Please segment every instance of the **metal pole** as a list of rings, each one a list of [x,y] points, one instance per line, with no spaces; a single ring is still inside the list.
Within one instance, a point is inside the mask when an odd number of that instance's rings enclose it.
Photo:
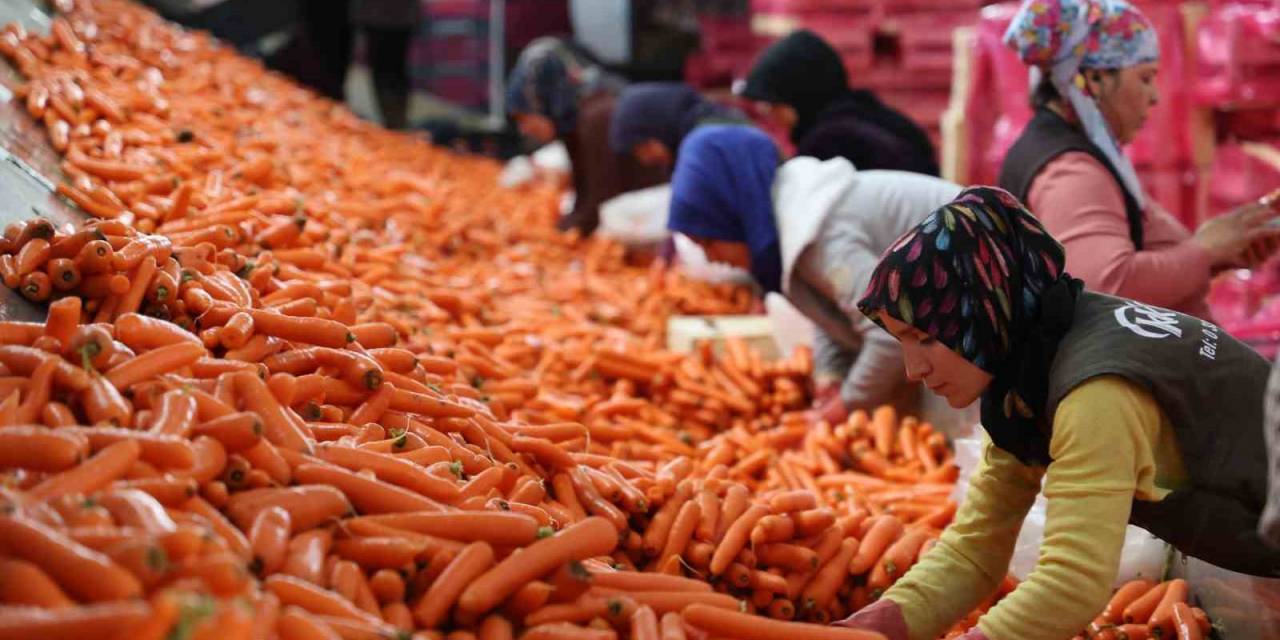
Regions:
[[[505,121],[505,79],[504,75],[505,65],[505,0],[490,0],[489,49],[489,125],[496,130],[501,128]]]

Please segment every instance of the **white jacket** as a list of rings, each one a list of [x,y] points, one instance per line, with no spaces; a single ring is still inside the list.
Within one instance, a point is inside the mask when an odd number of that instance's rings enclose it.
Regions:
[[[815,342],[815,378],[843,378],[841,397],[850,408],[869,408],[890,400],[905,382],[901,351],[895,339],[865,318],[856,307],[884,250],[936,208],[956,198],[962,187],[931,176],[895,171],[858,171],[843,157],[824,161],[800,156],[781,165],[773,185],[773,199],[783,267],[783,294],[819,328]]]

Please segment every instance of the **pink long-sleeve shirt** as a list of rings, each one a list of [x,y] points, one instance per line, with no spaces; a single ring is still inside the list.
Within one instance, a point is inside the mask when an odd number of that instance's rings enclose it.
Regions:
[[[1148,203],[1143,223],[1144,249],[1137,252],[1130,237],[1123,194],[1118,183],[1101,163],[1085,152],[1067,152],[1049,162],[1032,181],[1028,196],[1028,207],[1066,248],[1066,269],[1090,289],[1209,319],[1210,315],[1205,299],[1211,276],[1211,258],[1201,246],[1191,240],[1191,234],[1178,220],[1154,203]]]

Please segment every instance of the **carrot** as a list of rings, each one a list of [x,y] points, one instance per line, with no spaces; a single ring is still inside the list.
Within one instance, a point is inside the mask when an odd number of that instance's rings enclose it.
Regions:
[[[203,517],[207,522],[216,536],[223,541],[231,553],[247,562],[251,559],[251,549],[248,541],[245,537],[221,512],[199,496],[194,496],[183,505],[183,510]]]
[[[317,448],[317,455],[320,459],[355,471],[367,469],[373,472],[379,479],[405,488],[433,499],[451,503],[460,498],[461,492],[455,484],[433,477],[411,463],[360,449],[338,446],[326,445]]]
[[[525,630],[520,636],[520,640],[617,640],[618,634],[610,629],[601,629],[579,626],[567,623],[551,623],[535,626]]]
[[[142,585],[130,574],[113,563],[110,559],[71,540],[56,531],[36,522],[12,516],[0,516],[0,544],[18,557],[36,564],[71,595],[86,601],[97,602],[138,597],[142,592]]]
[[[514,636],[514,631],[512,623],[503,616],[498,614],[494,614],[485,617],[481,624],[477,635],[479,640],[513,640]]]
[[[157,348],[131,359],[120,365],[109,369],[105,376],[116,388],[123,391],[134,384],[190,365],[207,353],[202,344],[189,342],[181,342]]]
[[[827,608],[840,584],[848,574],[848,565],[860,546],[856,539],[847,538],[842,541],[837,554],[825,563],[802,593],[802,608],[807,611],[814,611]]]
[[[230,376],[235,393],[244,404],[246,410],[253,412],[261,419],[266,439],[278,446],[297,451],[308,452],[311,448],[307,432],[299,419],[275,400],[265,382],[255,375],[247,373],[237,373]]]
[[[148,255],[138,264],[130,278],[130,289],[120,299],[116,309],[117,318],[121,314],[134,312],[138,309],[147,290],[156,272],[158,264],[155,256]],[[120,261],[122,254],[117,253],[114,260]]]
[[[177,525],[156,499],[149,494],[136,489],[120,488],[97,494],[97,501],[110,512],[115,521],[124,526],[134,527],[149,534],[162,535],[176,531]]]
[[[274,630],[281,640],[341,640],[341,636],[317,616],[300,607],[288,605],[280,615]]]
[[[591,517],[567,527],[555,535],[533,543],[516,556],[509,557],[471,582],[459,597],[458,605],[463,612],[485,613],[517,590],[523,583],[545,574],[552,568],[573,560],[610,553],[617,545],[617,531],[607,519]]]
[[[1175,625],[1173,617],[1173,607],[1177,603],[1186,601],[1189,590],[1188,583],[1182,579],[1173,579],[1168,582],[1168,586],[1159,603],[1154,610],[1148,622],[1154,634],[1166,638],[1173,637],[1175,630]]]
[[[772,514],[764,516],[756,525],[751,532],[751,541],[753,545],[771,542],[778,542],[792,539],[796,532],[793,519],[785,515]]]
[[[50,609],[64,608],[74,606],[74,602],[43,569],[29,561],[9,558],[0,558],[0,603],[8,605],[30,605]]]
[[[281,571],[285,574],[294,576],[318,585],[322,582],[323,563],[332,544],[332,533],[324,529],[314,529],[297,534],[289,542],[286,549],[286,558]]]
[[[337,467],[307,463],[299,466],[294,470],[294,477],[298,482],[328,484],[342,491],[356,508],[364,513],[387,513],[440,510],[439,503],[391,484],[368,478]]]
[[[669,612],[661,616],[660,625],[661,640],[687,640],[687,636],[681,616],[675,612]]]
[[[33,487],[26,495],[33,500],[47,500],[58,496],[75,493],[89,494],[119,478],[141,455],[141,445],[135,440],[122,440],[106,447],[80,465],[56,475],[50,476]]]
[[[790,544],[775,543],[760,545],[756,550],[760,562],[766,565],[780,567],[799,572],[806,572],[816,570],[821,563],[819,557],[815,551],[806,547]]]
[[[140,447],[140,458],[160,469],[183,469],[191,467],[195,461],[195,453],[189,441],[184,438],[167,434],[109,427],[65,427],[60,430],[84,436],[92,450],[98,451],[122,441],[135,441]]]
[[[1172,616],[1178,640],[1200,640],[1204,637],[1192,608],[1186,602],[1175,602],[1172,607]]]
[[[0,467],[19,468],[50,472],[67,470],[79,463],[88,456],[89,444],[86,438],[73,433],[26,426],[0,427]]]
[[[1123,612],[1133,602],[1154,587],[1154,583],[1146,579],[1135,579],[1124,584],[1115,592],[1100,616],[1105,621],[1112,624],[1120,624],[1123,620]]]
[[[641,605],[631,617],[630,637],[634,640],[659,640],[660,635],[657,615],[651,607]]]
[[[1123,611],[1122,615],[1124,623],[1129,624],[1135,623],[1147,624],[1156,609],[1160,604],[1169,588],[1170,582],[1164,582],[1157,585],[1132,601]]]
[[[668,558],[682,554],[692,538],[693,533],[701,518],[701,508],[697,501],[690,500],[684,503],[675,519],[662,551],[658,556],[656,561],[659,565]]]
[[[123,313],[115,321],[116,332],[122,341],[133,350],[141,352],[184,342],[200,345],[204,349],[198,337],[170,322],[148,317],[135,313]]]
[[[374,569],[386,569],[399,568],[411,564],[417,556],[426,550],[427,544],[399,537],[371,537],[349,538],[334,542],[333,552],[340,557],[351,560],[364,567]]]
[[[749,492],[744,485],[734,484],[727,491],[724,499],[721,504],[722,509],[719,517],[715,534],[711,540],[716,543],[722,539],[730,527],[747,509],[749,497]]]
[[[289,512],[277,506],[262,509],[255,518],[248,534],[249,543],[253,554],[253,560],[250,566],[251,571],[260,575],[275,573],[282,565],[284,561],[292,525]]]
[[[751,531],[759,521],[769,511],[766,507],[759,505],[751,505],[727,530],[724,537],[718,545],[710,563],[709,570],[712,575],[721,575],[728,566],[746,544]]]
[[[355,336],[341,323],[320,318],[303,318],[285,315],[262,310],[247,310],[254,323],[254,330],[261,334],[280,338],[291,341],[340,349],[355,340]]]
[[[856,554],[850,562],[849,571],[851,575],[861,575],[872,569],[877,560],[882,557],[886,549],[902,535],[904,529],[900,520],[893,516],[878,516],[872,523],[867,533],[863,538]]]
[[[219,441],[228,452],[235,453],[251,449],[261,441],[263,429],[261,421],[253,414],[246,411],[228,414],[194,425],[191,430],[192,436],[206,436]],[[210,397],[190,394],[198,412],[201,402],[216,401]]]
[[[488,576],[494,561],[493,548],[483,541],[469,544],[449,565],[413,609],[413,620],[425,627],[433,627],[442,620],[445,614],[457,603],[466,608],[467,597],[484,576]],[[495,600],[499,600],[516,589],[512,589]],[[530,547],[524,553],[529,553]]]
[[[132,637],[132,630],[141,627],[152,613],[151,607],[144,601],[106,602],[70,608],[49,610],[35,607],[6,607],[0,610],[0,638],[11,639],[40,638],[44,640],[108,640],[121,637]]]
[[[399,573],[391,569],[380,569],[369,580],[370,589],[374,594],[379,603],[385,605],[392,602],[403,602],[405,594],[405,583]]]
[[[770,499],[769,506],[774,513],[783,513],[813,509],[818,507],[816,496],[807,490],[797,490],[776,495]]]
[[[1151,636],[1151,630],[1149,626],[1137,624],[1127,624],[1114,627],[1118,640],[1148,640]]]
[[[281,604],[287,606],[292,605],[297,606],[313,614],[353,620],[357,622],[368,622],[381,626],[381,620],[362,610],[335,593],[294,577],[277,574],[266,578],[262,585],[280,599]]]
[[[883,590],[903,575],[915,563],[921,547],[930,537],[929,533],[920,529],[912,529],[907,531],[895,542],[886,549],[884,553],[876,562],[867,580],[867,586],[874,591]]]

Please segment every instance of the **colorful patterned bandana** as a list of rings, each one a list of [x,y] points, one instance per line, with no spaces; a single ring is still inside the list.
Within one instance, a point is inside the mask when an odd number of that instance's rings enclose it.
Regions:
[[[567,135],[576,126],[579,101],[602,89],[620,89],[624,83],[608,73],[585,54],[566,41],[558,38],[544,37],[534,41],[523,50],[510,74],[506,89],[506,109],[509,114],[527,113],[545,116],[552,121],[559,136]]]
[[[1135,171],[1116,141],[1095,102],[1075,84],[1080,69],[1118,69],[1156,61],[1159,57],[1159,43],[1153,25],[1139,10],[1124,0],[1025,0],[1004,36],[1005,43],[1016,51],[1022,60],[1031,67],[1031,87],[1037,86],[1046,73],[1059,94],[1069,102],[1089,139],[1106,155],[1120,175],[1126,189],[1143,207],[1145,197]]]
[[[964,190],[952,203],[942,206],[891,246],[873,273],[868,289],[858,305],[862,312],[882,327],[885,314],[924,332],[994,377],[982,400],[982,423],[998,443],[1025,441],[1025,451],[1010,451],[1030,461],[1047,449],[1042,421],[1038,417],[1046,401],[1048,372],[1060,338],[1070,326],[1079,283],[1064,272],[1065,250],[1010,193],[993,187],[975,187]]]

